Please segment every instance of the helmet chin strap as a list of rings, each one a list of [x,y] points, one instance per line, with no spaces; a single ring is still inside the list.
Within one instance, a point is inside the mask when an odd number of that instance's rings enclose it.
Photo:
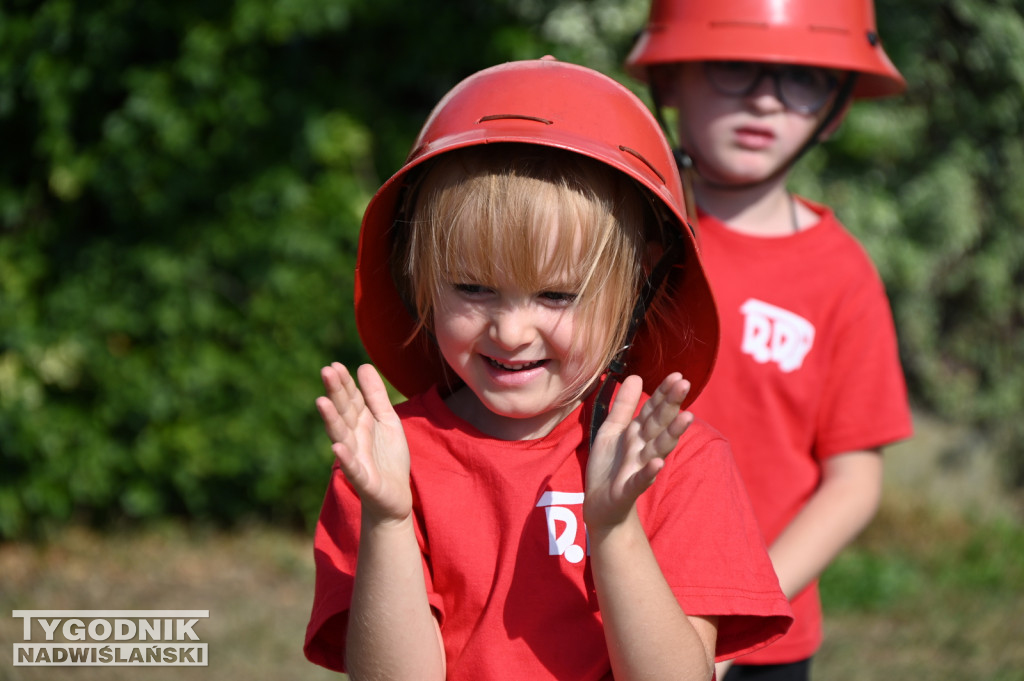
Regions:
[[[598,431],[606,418],[616,386],[625,378],[627,367],[626,356],[632,345],[635,336],[647,313],[659,291],[666,285],[672,268],[681,265],[685,259],[685,251],[682,235],[671,229],[667,234],[669,241],[665,250],[644,282],[642,289],[633,309],[624,345],[609,363],[591,413],[589,439],[592,447]]]
[[[696,162],[683,147],[681,143],[673,146],[673,154],[683,179],[688,213],[692,199],[692,180],[691,173],[696,173],[706,185],[721,191],[741,191],[771,182],[786,174],[799,159],[818,143],[818,138],[836,119],[841,113],[850,99],[859,74],[851,71],[840,87],[827,114],[819,123],[801,148],[786,162],[766,178],[749,182],[737,183],[721,183],[710,179],[701,172]],[[650,90],[654,103],[654,115],[670,140],[673,136],[663,117],[661,101],[654,85],[655,81],[653,75],[649,73],[648,82],[651,83]]]

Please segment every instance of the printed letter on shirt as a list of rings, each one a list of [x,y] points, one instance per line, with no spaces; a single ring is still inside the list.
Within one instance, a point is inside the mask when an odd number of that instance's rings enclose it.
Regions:
[[[749,355],[759,363],[775,362],[785,374],[799,369],[813,344],[815,332],[813,325],[805,319],[791,312],[756,299],[749,299],[739,308],[744,317],[744,326],[742,342],[742,352]]]
[[[549,555],[562,555],[571,563],[578,563],[583,560],[585,553],[584,548],[576,544],[579,523],[575,514],[568,506],[582,505],[584,500],[584,494],[552,491],[548,491],[542,495],[536,506],[545,508],[549,545]],[[561,532],[557,531],[557,523],[562,523],[564,526]]]

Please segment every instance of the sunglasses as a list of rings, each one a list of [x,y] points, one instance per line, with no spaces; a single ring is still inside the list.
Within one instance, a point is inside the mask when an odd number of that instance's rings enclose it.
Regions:
[[[757,62],[735,61],[710,61],[704,63],[706,77],[714,89],[720,94],[728,96],[745,97],[754,92],[767,75],[772,79],[776,96],[788,109],[803,114],[816,114],[827,102],[838,84],[837,78],[824,68],[794,65],[771,65]]]

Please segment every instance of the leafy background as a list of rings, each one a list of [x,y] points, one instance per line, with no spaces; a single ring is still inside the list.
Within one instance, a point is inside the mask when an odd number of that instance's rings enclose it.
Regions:
[[[356,0],[100,1],[6,0],[0,14],[0,539],[39,537],[70,523],[108,529],[178,517],[230,528],[251,520],[307,529],[317,516],[330,457],[313,405],[321,364],[364,359],[351,316],[351,274],[361,212],[375,188],[399,166],[429,108],[458,80],[493,63],[550,54],[602,70],[643,93],[620,69],[633,36],[646,17],[647,3],[623,0],[449,0],[443,3]],[[878,21],[887,51],[911,84],[906,96],[856,105],[837,137],[805,158],[793,180],[796,190],[832,206],[873,255],[890,292],[915,409],[966,428],[999,453],[1001,476],[1014,494],[1024,482],[1024,337],[1021,333],[1024,205],[1024,23],[1021,0],[877,0]],[[963,445],[948,456],[970,458],[971,448]]]

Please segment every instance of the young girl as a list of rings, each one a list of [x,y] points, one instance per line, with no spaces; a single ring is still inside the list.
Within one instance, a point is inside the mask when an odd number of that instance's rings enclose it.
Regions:
[[[898,94],[906,84],[879,44],[870,0],[655,0],[648,25],[627,61],[631,73],[649,82],[657,104],[676,109],[683,164],[693,182],[705,260],[722,316],[722,349],[713,379],[693,410],[729,438],[783,589],[791,599],[796,621],[788,634],[772,646],[739,659],[726,679],[807,680],[810,660],[822,640],[821,608],[816,585],[819,574],[874,516],[881,495],[882,446],[910,436],[911,420],[890,309],[881,281],[866,254],[827,208],[790,194],[786,182],[799,155],[837,128],[852,98]]]
[[[316,400],[337,458],[315,536],[316,592],[304,650],[310,660],[359,679],[428,680],[712,678],[714,658],[755,650],[782,635],[791,619],[723,438],[681,409],[700,392],[712,369],[718,334],[716,313],[692,234],[682,216],[678,174],[659,128],[642,103],[622,86],[594,71],[546,58],[489,68],[463,81],[435,107],[404,167],[374,196],[363,219],[356,275],[356,316],[362,340],[377,368],[360,366],[355,379],[338,363],[321,371],[327,395]],[[410,399],[393,409],[378,371]],[[682,371],[658,375],[664,362]]]

